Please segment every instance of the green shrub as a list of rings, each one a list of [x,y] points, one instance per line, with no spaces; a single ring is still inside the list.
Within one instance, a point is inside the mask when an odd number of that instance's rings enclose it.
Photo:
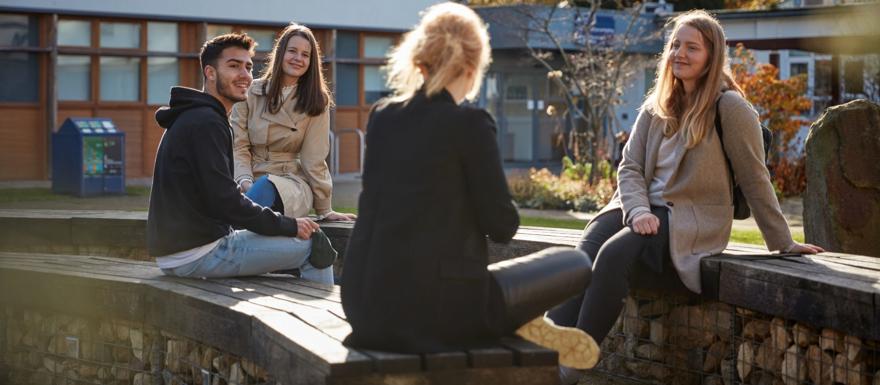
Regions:
[[[613,177],[613,169],[607,161],[598,164],[598,182],[591,187],[587,182],[591,166],[590,164],[576,164],[566,157],[563,161],[563,171],[557,176],[546,168],[538,170],[533,168],[529,170],[528,175],[512,176],[508,181],[510,189],[515,201],[523,208],[571,210],[585,212],[597,210],[607,204],[613,194],[616,186]]]

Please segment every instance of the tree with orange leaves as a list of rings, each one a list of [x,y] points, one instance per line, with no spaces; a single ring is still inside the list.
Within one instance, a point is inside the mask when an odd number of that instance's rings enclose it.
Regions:
[[[739,43],[734,54],[734,61],[731,65],[735,79],[745,92],[747,98],[759,112],[761,121],[765,123],[774,135],[774,146],[771,151],[769,160],[775,186],[784,196],[799,195],[805,187],[804,158],[802,151],[792,155],[796,143],[794,139],[799,130],[810,122],[800,116],[811,108],[812,101],[806,96],[807,80],[805,75],[800,75],[783,80],[778,78],[779,71],[775,66],[765,63],[757,63],[752,53]]]

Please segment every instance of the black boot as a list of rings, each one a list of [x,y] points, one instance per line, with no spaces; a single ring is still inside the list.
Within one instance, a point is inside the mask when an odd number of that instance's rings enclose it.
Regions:
[[[574,296],[584,292],[591,279],[591,261],[586,254],[573,248],[553,247],[525,256],[493,264],[488,267],[495,286],[503,299],[506,311],[505,317],[512,329],[518,328],[553,307]]]

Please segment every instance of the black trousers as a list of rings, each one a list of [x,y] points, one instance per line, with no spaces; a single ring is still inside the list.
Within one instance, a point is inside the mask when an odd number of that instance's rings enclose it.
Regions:
[[[653,289],[687,290],[679,278],[670,258],[668,212],[666,207],[652,207],[651,212],[660,219],[660,227],[656,235],[643,235],[636,233],[622,223],[622,210],[616,210],[604,213],[592,220],[586,227],[578,249],[582,250],[594,260],[592,282],[584,293],[551,310],[548,315],[556,324],[566,326],[575,326],[590,334],[600,345],[613,326],[623,307],[625,297],[629,294],[630,287]]]

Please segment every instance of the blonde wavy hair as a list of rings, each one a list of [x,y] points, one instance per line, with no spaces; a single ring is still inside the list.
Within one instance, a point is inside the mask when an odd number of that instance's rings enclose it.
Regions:
[[[405,34],[400,44],[395,47],[389,55],[387,84],[393,91],[393,100],[400,101],[410,99],[423,85],[428,96],[434,95],[442,90],[451,82],[470,71],[474,71],[475,80],[473,86],[466,96],[468,100],[475,98],[479,91],[483,75],[491,61],[489,39],[486,25],[472,9],[459,4],[447,2],[431,6],[423,12],[420,22],[413,30]],[[420,65],[427,72],[427,80],[419,69]]]
[[[693,10],[681,14],[670,20],[667,26],[672,25],[672,32],[668,35],[664,50],[659,61],[655,84],[643,106],[665,121],[664,135],[671,136],[680,131],[685,138],[687,148],[692,148],[702,140],[708,131],[714,129],[715,100],[723,90],[732,90],[744,96],[744,92],[734,79],[730,67],[725,34],[718,20],[704,10]],[[684,26],[689,26],[699,31],[709,55],[703,75],[698,79],[695,91],[690,95],[686,95],[682,81],[674,77],[672,65],[674,59],[673,42],[675,35]]]

